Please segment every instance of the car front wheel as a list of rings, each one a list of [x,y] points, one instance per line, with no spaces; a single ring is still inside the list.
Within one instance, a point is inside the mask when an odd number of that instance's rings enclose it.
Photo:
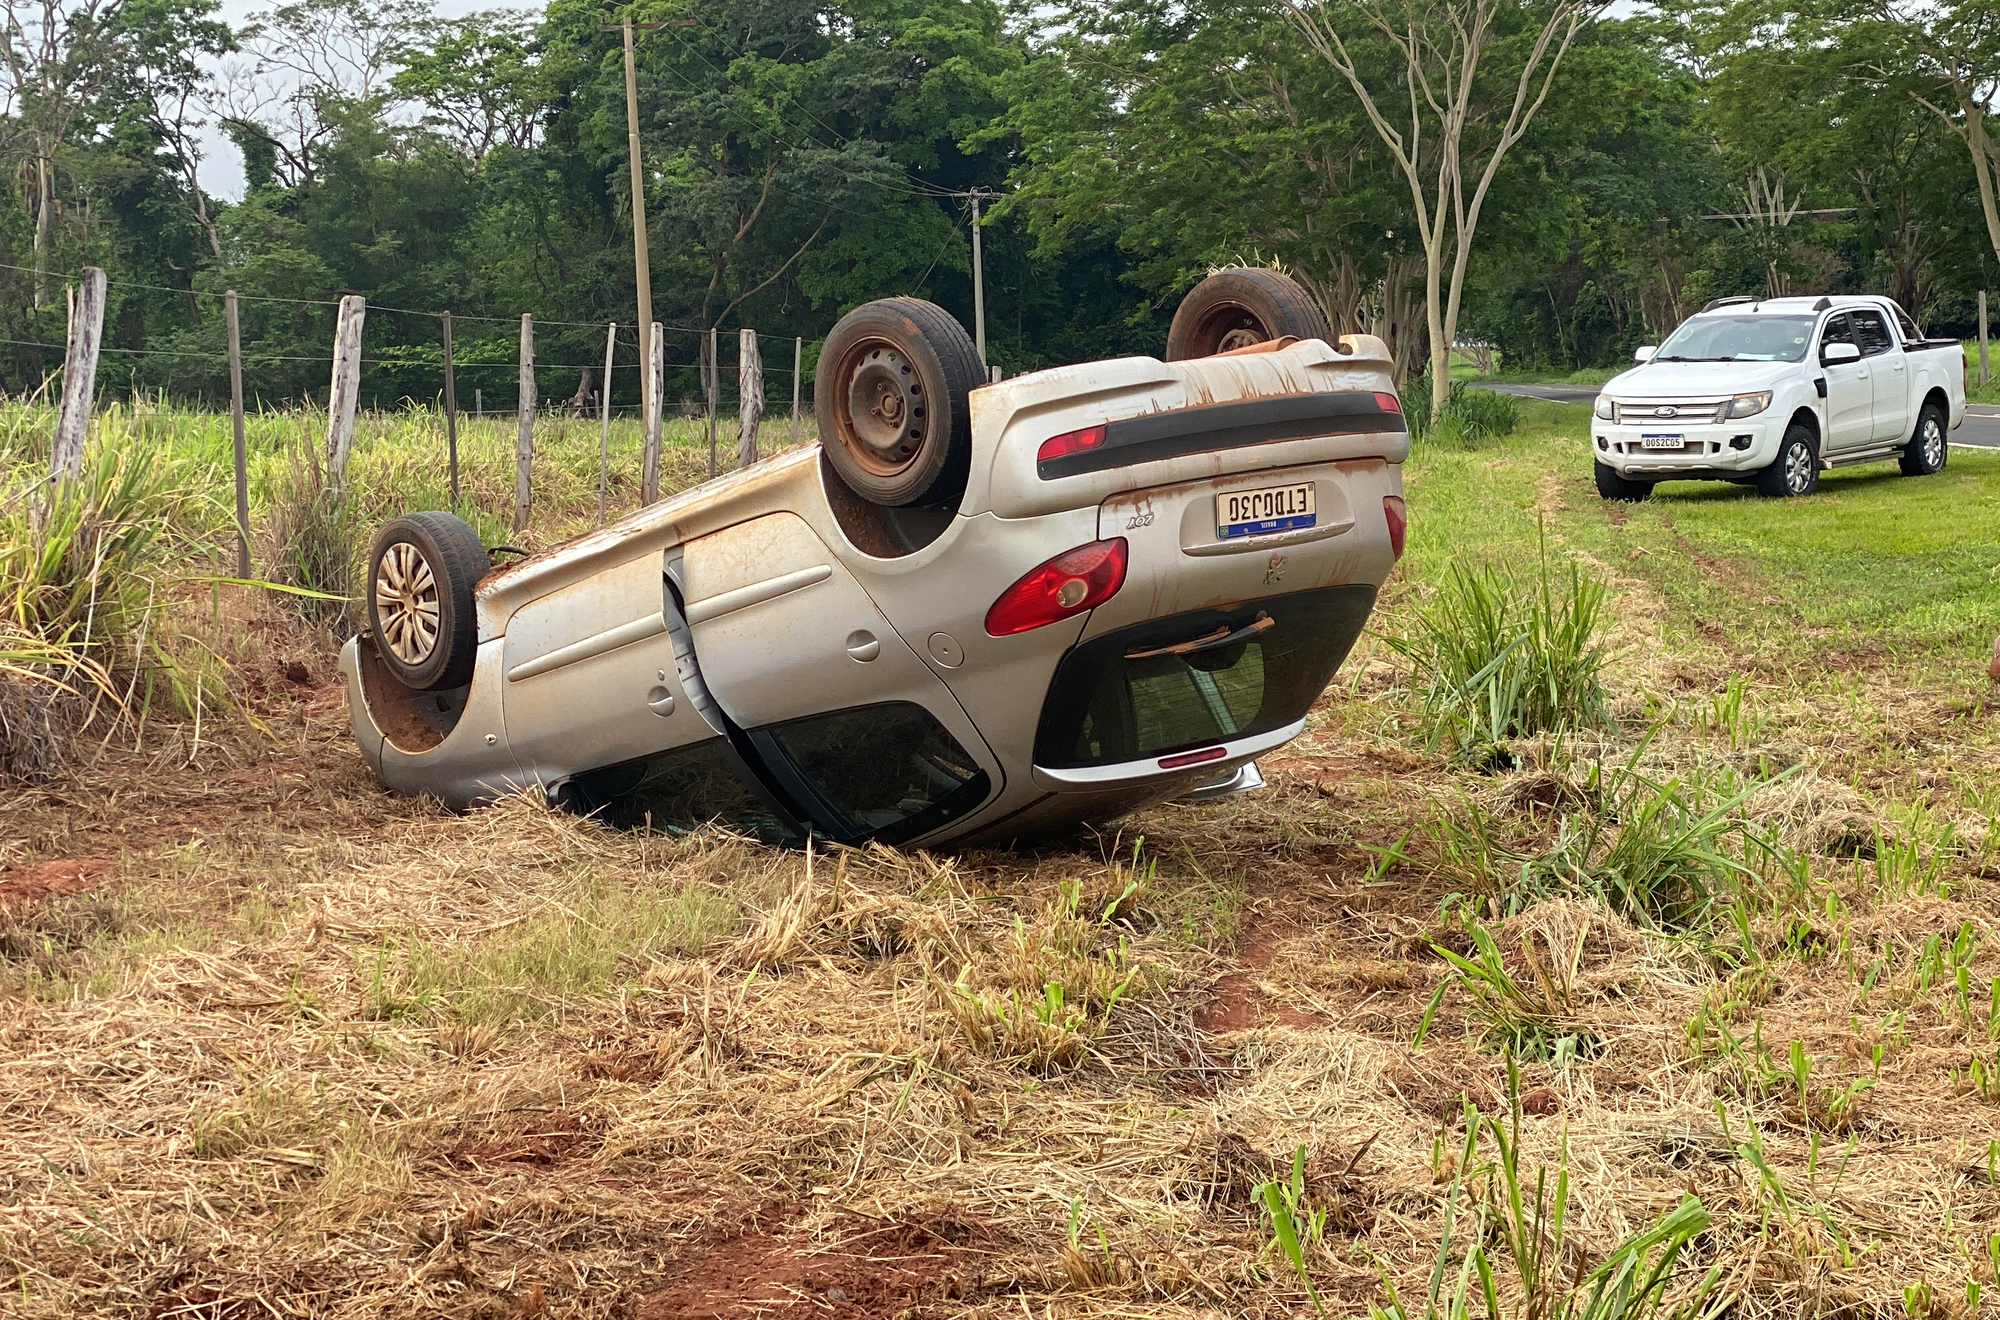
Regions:
[[[1935,402],[1924,405],[1911,439],[1902,452],[1900,465],[1903,475],[1918,476],[1935,474],[1944,468],[1948,455],[1945,415]]]
[[[1650,497],[1654,483],[1628,479],[1611,467],[1601,461],[1595,461],[1595,479],[1598,492],[1603,499],[1630,502],[1642,501]]]
[[[1811,429],[1795,423],[1785,433],[1776,459],[1759,473],[1757,483],[1760,495],[1773,498],[1797,497],[1815,493],[1818,487],[1819,465],[1816,441]]]

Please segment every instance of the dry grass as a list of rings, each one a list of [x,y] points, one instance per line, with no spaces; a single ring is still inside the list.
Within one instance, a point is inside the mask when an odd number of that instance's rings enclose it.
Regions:
[[[1268,791],[1206,807],[1171,807],[1031,853],[775,852],[718,834],[673,841],[614,833],[522,800],[460,818],[383,795],[352,750],[328,640],[267,598],[226,588],[196,621],[229,669],[238,716],[202,727],[162,715],[57,782],[0,787],[0,1313],[39,1316],[1282,1316],[1312,1306],[1254,1191],[1299,1165],[1305,1271],[1330,1313],[1362,1314],[1395,1292],[1417,1320],[1455,1203],[1449,1279],[1477,1223],[1507,1320],[1546,1316],[1616,1245],[1694,1195],[1710,1215],[1668,1285],[1669,1312],[1715,1271],[1708,1304],[1742,1317],[1974,1317],[1967,1285],[1996,1286],[1989,1241],[2000,1228],[2000,1057],[1990,784],[1998,763],[1991,707],[1887,671],[1723,686],[1733,658],[1711,639],[1657,639],[1643,666],[1608,676],[1611,730],[1507,743],[1482,771],[1423,753],[1408,683],[1380,643],[1366,643],[1299,741],[1265,763]],[[1618,913],[1552,869],[1526,897],[1503,877],[1471,904],[1442,852],[1443,819],[1476,811],[1511,856],[1544,858],[1605,803],[1594,770],[1617,766],[1743,800],[1732,883],[1670,922]],[[1519,1142],[1523,1171],[1567,1169],[1571,1204],[1553,1267],[1528,1288],[1505,1241],[1494,1126]],[[1503,1005],[1592,1048],[1522,1063],[1514,1094],[1482,999],[1440,949],[1477,964],[1476,922],[1513,992]],[[1486,1115],[1466,1158],[1466,1102]],[[1653,605],[1619,587],[1620,618]]]

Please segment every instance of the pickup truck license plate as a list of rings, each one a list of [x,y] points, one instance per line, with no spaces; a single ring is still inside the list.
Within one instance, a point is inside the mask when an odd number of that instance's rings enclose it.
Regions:
[[[1219,536],[1224,539],[1265,534],[1315,526],[1315,487],[1311,482],[1289,485],[1221,493],[1216,495],[1216,517]]]
[[[1647,450],[1664,449],[1678,450],[1684,448],[1685,436],[1681,433],[1642,433],[1641,442],[1642,448]]]

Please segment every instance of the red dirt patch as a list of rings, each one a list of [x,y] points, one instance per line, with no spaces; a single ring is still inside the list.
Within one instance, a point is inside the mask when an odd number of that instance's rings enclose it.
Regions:
[[[975,1231],[968,1224],[942,1220],[928,1223],[869,1223],[820,1244],[797,1232],[753,1233],[720,1242],[680,1268],[669,1287],[645,1297],[638,1311],[639,1320],[740,1320],[786,1314],[843,1317],[885,1317],[929,1297],[962,1297],[977,1287],[966,1246]]]
[[[1310,1014],[1269,999],[1255,986],[1255,974],[1271,967],[1278,939],[1263,922],[1248,922],[1239,933],[1234,969],[1224,974],[1214,985],[1214,1000],[1195,1015],[1195,1025],[1205,1033],[1222,1034],[1269,1023],[1298,1027],[1319,1027],[1325,1025]]]
[[[446,1164],[457,1168],[482,1169],[501,1164],[555,1165],[585,1152],[601,1139],[575,1115],[566,1109],[549,1113],[524,1116],[522,1121],[487,1138],[457,1141],[444,1147],[437,1156]]]
[[[47,861],[23,868],[0,873],[0,909],[36,906],[56,897],[84,890],[112,864],[106,858],[68,858]]]

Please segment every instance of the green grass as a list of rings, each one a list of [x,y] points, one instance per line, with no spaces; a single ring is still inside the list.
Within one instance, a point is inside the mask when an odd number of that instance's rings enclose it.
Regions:
[[[1526,400],[1519,431],[1466,450],[1419,445],[1405,471],[1412,513],[1408,571],[1422,581],[1442,580],[1447,562],[1467,555],[1497,559],[1529,550],[1543,519],[1561,544],[1588,556],[1664,604],[1661,632],[1708,637],[1760,666],[1783,668],[1804,662],[1850,666],[1863,657],[1976,673],[1983,689],[1985,660],[2000,618],[2000,454],[1954,448],[1945,472],[1929,478],[1903,478],[1892,462],[1823,473],[1819,494],[1801,500],[1771,501],[1742,486],[1701,482],[1665,484],[1642,505],[1607,505],[1593,491],[1585,406]]]

